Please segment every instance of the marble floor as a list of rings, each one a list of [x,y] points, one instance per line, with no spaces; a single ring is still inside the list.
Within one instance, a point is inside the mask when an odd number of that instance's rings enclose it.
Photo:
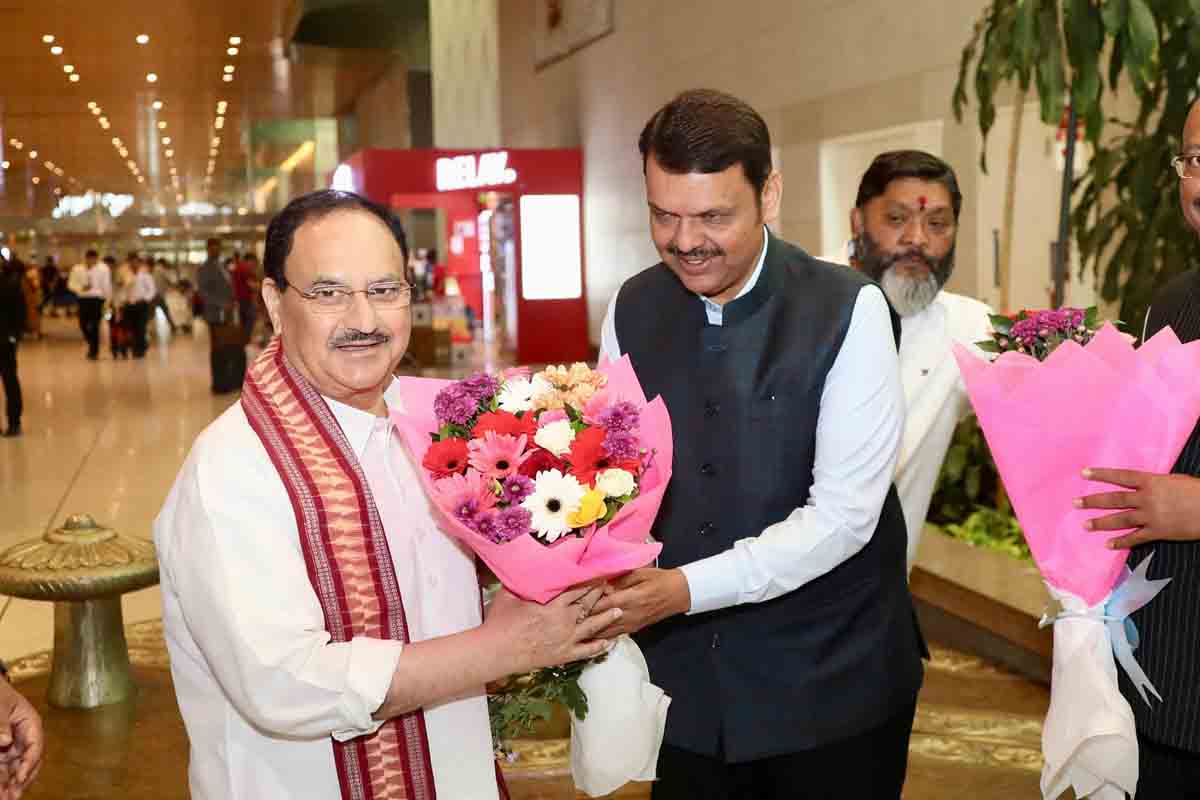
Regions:
[[[141,361],[87,361],[73,320],[47,320],[45,339],[23,344],[18,358],[26,405],[24,438],[0,440],[0,550],[60,525],[70,513],[85,512],[124,533],[148,537],[153,520],[195,435],[236,398],[209,394],[207,344],[202,337],[163,337]],[[159,596],[156,588],[124,596],[124,614],[141,694],[134,702],[91,712],[46,709],[44,692],[53,630],[50,605],[17,599],[0,604],[0,656],[14,663],[14,679],[45,713],[50,742],[44,770],[28,797],[43,800],[186,798],[186,739],[175,706],[158,624]],[[961,798],[1038,798],[1040,723],[1048,703],[1047,690],[974,657],[945,647],[935,647],[920,700],[912,741],[906,799]],[[510,771],[514,800],[565,800],[576,795],[561,767],[542,766]],[[616,796],[623,798],[648,797],[645,785],[631,785]]]

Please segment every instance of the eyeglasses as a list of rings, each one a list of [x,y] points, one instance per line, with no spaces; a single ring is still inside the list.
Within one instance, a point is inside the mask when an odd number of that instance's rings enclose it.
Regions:
[[[1171,159],[1170,163],[1181,179],[1191,179],[1200,178],[1200,153],[1178,154]]]
[[[364,294],[372,306],[380,310],[394,311],[409,307],[411,300],[411,286],[403,283],[379,283],[362,290],[353,290],[348,287],[339,285],[322,285],[306,291],[290,285],[284,288],[293,288],[299,296],[310,303],[314,311],[321,313],[343,313],[351,308],[354,295]]]

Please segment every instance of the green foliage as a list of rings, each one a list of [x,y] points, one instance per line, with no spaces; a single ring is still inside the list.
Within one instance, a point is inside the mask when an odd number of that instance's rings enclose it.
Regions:
[[[1075,182],[1071,224],[1084,268],[1094,270],[1100,279],[1102,297],[1108,302],[1120,301],[1120,317],[1138,331],[1155,289],[1200,260],[1200,243],[1181,217],[1178,199],[1178,179],[1167,163],[1178,150],[1185,118],[1200,85],[1200,0],[994,0],[981,17],[963,51],[951,107],[961,122],[968,102],[967,87],[973,85],[978,106],[978,122],[985,141],[995,119],[995,94],[1002,85],[1014,82],[1025,89],[1035,84],[1044,123],[1057,126],[1062,118],[1064,98],[1068,93],[1095,153],[1084,175]],[[1137,97],[1138,110],[1134,119],[1118,119],[1104,113],[1105,85],[1113,91],[1124,78]],[[980,162],[987,170],[986,151]]]
[[[585,719],[588,712],[588,700],[578,682],[583,669],[590,664],[602,662],[607,656],[601,656],[595,659],[575,662],[557,667],[544,668],[525,675],[513,676],[502,685],[488,694],[488,706],[493,741],[498,750],[505,751],[504,742],[530,733],[537,722],[549,720],[555,704],[562,705],[579,720]]]
[[[1030,558],[1029,551],[1013,513],[985,439],[973,413],[963,420],[956,429],[938,480],[928,516],[928,522],[938,527],[947,534],[975,545],[999,550],[1021,558]]]

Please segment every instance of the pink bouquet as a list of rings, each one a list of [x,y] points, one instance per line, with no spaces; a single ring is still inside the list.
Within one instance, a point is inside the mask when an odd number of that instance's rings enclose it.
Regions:
[[[425,489],[442,516],[443,528],[476,552],[509,590],[527,599],[545,603],[571,586],[620,574],[653,562],[662,548],[648,539],[671,474],[672,448],[670,420],[662,399],[647,402],[627,358],[592,371],[584,364],[549,368],[532,376],[518,370],[499,377],[480,374],[459,382],[400,377],[406,412],[395,417],[402,436],[420,464]]]
[[[1127,636],[1129,614],[1151,600],[1167,581],[1146,581],[1146,561],[1133,574],[1125,567],[1128,551],[1108,549],[1105,537],[1084,528],[1086,520],[1109,512],[1073,508],[1073,500],[1098,490],[1081,476],[1083,469],[1097,464],[1158,473],[1169,472],[1200,416],[1200,342],[1184,345],[1166,328],[1138,349],[1109,323],[1093,334],[1094,312],[1065,309],[1051,312],[1024,312],[1017,318],[993,317],[996,330],[990,349],[1001,354],[990,364],[956,344],[955,355],[977,416],[1039,571],[1061,610],[1052,616],[1055,632],[1051,703],[1043,733],[1043,795],[1050,799],[1072,786],[1079,797],[1122,798],[1136,790],[1138,758],[1132,713],[1118,689],[1114,654],[1140,691],[1157,694],[1132,656],[1137,638]]]

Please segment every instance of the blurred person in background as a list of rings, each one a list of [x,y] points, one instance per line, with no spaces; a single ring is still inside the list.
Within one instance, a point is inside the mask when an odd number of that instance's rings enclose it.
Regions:
[[[257,309],[260,293],[259,265],[257,255],[249,251],[244,257],[235,261],[232,281],[240,322],[246,333],[247,337],[251,336],[258,316]]]
[[[42,335],[41,307],[42,303],[42,288],[40,274],[36,263],[30,263],[23,271],[22,287],[26,306],[26,333],[34,339],[40,339]]]
[[[172,333],[176,332],[177,327],[166,301],[166,294],[176,281],[165,258],[158,258],[154,265],[152,273],[152,278],[155,288],[155,294],[152,304],[152,310],[161,309],[167,321]]]
[[[155,282],[151,272],[149,260],[138,259],[129,294],[128,312],[132,336],[133,357],[137,359],[143,358],[148,349],[147,328],[157,294]]]
[[[22,283],[24,270],[20,261],[14,258],[11,262],[0,259],[0,382],[3,386],[6,404],[7,427],[0,436],[15,437],[21,435],[22,396],[17,364],[17,348],[25,329],[27,309]]]
[[[133,343],[134,332],[132,302],[133,279],[138,262],[137,253],[130,253],[127,260],[113,269],[111,303],[110,336],[110,347],[114,359],[128,357]]]
[[[81,275],[77,264],[71,275],[71,289],[79,297],[79,310],[80,326],[88,346],[87,359],[98,360],[101,323],[106,302],[110,300],[112,293],[112,264],[116,262],[109,256],[103,261],[98,261],[96,250],[88,250],[85,259],[85,269]]]

